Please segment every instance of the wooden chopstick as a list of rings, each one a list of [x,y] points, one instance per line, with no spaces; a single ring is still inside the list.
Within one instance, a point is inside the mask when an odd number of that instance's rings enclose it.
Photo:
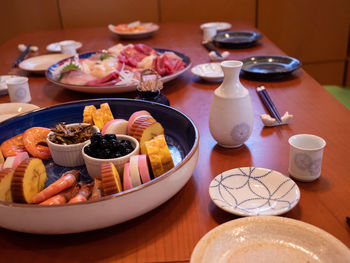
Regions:
[[[268,110],[272,117],[273,117],[280,123],[282,122],[281,118],[276,108],[267,92],[267,91],[264,86],[259,86],[255,88],[259,96],[266,108]]]

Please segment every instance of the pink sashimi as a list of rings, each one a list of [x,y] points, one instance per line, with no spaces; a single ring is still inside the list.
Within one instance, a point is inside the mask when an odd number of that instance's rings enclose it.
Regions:
[[[84,72],[80,70],[69,70],[71,71],[62,74],[62,77],[60,81],[61,82],[65,84],[80,85],[85,85],[90,81],[95,80],[95,78],[91,75]]]

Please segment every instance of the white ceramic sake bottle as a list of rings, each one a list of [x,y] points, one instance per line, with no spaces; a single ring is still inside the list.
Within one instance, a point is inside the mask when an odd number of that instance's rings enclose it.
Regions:
[[[209,120],[209,127],[211,134],[220,146],[228,148],[235,148],[240,146],[252,135],[254,115],[249,91],[242,85],[239,79],[240,71],[243,63],[239,61],[223,61],[221,65],[224,75],[223,83],[215,90],[210,111]]]

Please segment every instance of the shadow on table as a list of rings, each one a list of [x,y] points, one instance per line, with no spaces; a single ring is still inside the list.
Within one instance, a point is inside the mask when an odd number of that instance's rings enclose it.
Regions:
[[[194,181],[191,179],[178,193],[165,203],[151,211],[130,221],[103,229],[83,233],[60,235],[38,235],[15,232],[0,228],[0,243],[3,251],[10,253],[15,248],[21,256],[21,258],[32,255],[36,255],[40,262],[80,262],[93,262],[105,260],[120,259],[127,257],[139,251],[144,247],[147,247],[147,251],[152,249],[152,244],[156,244],[161,242],[166,235],[175,235],[167,232],[177,231],[173,225],[181,219],[188,212],[196,193]],[[183,200],[189,200],[184,203]]]

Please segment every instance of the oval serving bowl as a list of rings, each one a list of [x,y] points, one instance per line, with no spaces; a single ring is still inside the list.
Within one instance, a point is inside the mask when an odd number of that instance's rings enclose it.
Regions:
[[[76,91],[88,93],[100,93],[104,94],[119,93],[127,92],[136,91],[137,83],[109,85],[110,86],[92,86],[80,85],[66,84],[59,81],[57,76],[55,76],[58,68],[65,62],[72,59],[74,57],[68,57],[70,58],[63,59],[52,65],[47,69],[46,74],[46,78],[51,82],[55,84],[64,88]],[[191,64],[191,59],[183,53],[178,52],[174,50],[158,48],[153,48],[159,53],[172,52],[179,56],[186,65],[187,66],[183,69],[174,73],[160,78],[160,80],[164,83],[168,82],[176,78],[182,74],[190,68]],[[89,58],[97,52],[89,52],[87,53],[79,54],[79,59],[85,59]]]
[[[166,173],[155,179],[138,187],[120,193],[81,203],[55,206],[41,206],[37,205],[0,202],[0,227],[22,232],[41,234],[60,234],[81,232],[98,229],[121,223],[141,215],[157,207],[175,195],[186,183],[190,178],[197,163],[199,151],[199,132],[193,122],[184,114],[170,107],[159,104],[144,101],[125,99],[94,99],[57,105],[19,116],[5,121],[0,124],[0,142],[23,132],[27,129],[34,126],[52,127],[61,120],[67,123],[81,122],[83,117],[83,110],[86,105],[93,105],[98,106],[107,101],[115,117],[127,119],[133,112],[141,110],[149,111],[155,119],[163,125],[168,145],[174,161],[175,167]],[[52,161],[45,162],[48,178],[46,186],[59,178],[62,173],[72,169],[54,165]],[[84,166],[81,166],[82,180],[86,182],[91,179],[88,175]]]

